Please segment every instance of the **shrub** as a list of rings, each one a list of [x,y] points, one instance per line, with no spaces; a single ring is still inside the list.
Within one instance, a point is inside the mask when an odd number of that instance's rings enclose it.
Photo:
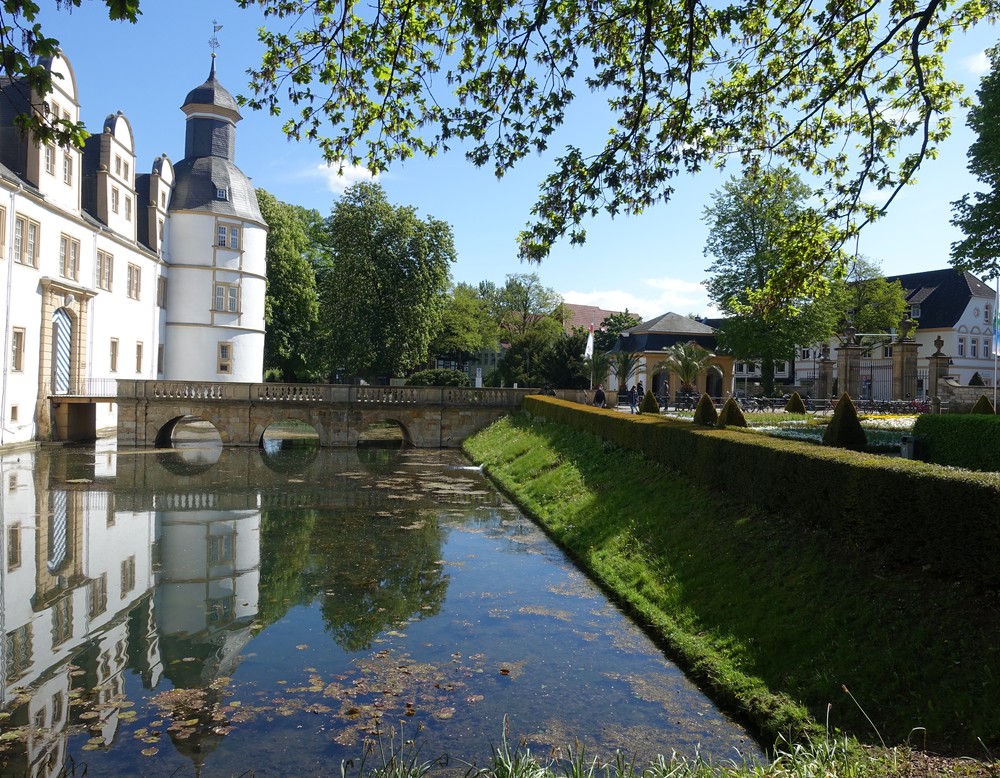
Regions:
[[[643,397],[639,407],[639,413],[659,414],[660,410],[659,404],[651,390],[647,390]]]
[[[867,447],[867,438],[858,418],[856,409],[849,395],[845,392],[838,401],[833,415],[824,435],[823,440],[824,445],[861,451]]]
[[[1000,417],[995,414],[921,414],[914,424],[913,433],[917,438],[917,455],[920,459],[937,464],[983,471],[1000,471]]]
[[[973,407],[970,412],[974,414],[995,414],[995,409],[991,400],[985,395],[981,395]]]
[[[407,385],[414,386],[444,386],[465,387],[470,385],[468,377],[464,372],[450,369],[431,369],[413,373],[407,380]]]
[[[805,404],[797,391],[792,393],[792,394],[785,406],[784,410],[788,413],[802,414],[806,412]]]
[[[728,426],[739,427],[748,427],[747,421],[743,412],[735,398],[731,397],[725,403],[720,411],[716,426],[719,428],[724,428]]]
[[[709,426],[714,426],[718,418],[718,414],[713,401],[707,393],[703,393],[696,408],[693,418],[694,423]]]

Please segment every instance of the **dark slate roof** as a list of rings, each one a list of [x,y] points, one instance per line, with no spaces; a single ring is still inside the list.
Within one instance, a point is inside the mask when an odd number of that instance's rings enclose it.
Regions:
[[[169,211],[197,210],[264,223],[258,205],[254,188],[249,178],[231,161],[222,157],[208,156],[206,157],[186,158],[174,165],[175,181],[169,207]],[[218,189],[228,189],[228,197],[224,200],[216,198]]]
[[[634,333],[663,333],[701,335],[710,335],[714,334],[714,329],[698,320],[672,312],[668,312],[658,317],[646,321],[630,329]]]
[[[899,281],[909,304],[918,304],[922,307],[919,322],[920,329],[952,328],[958,323],[972,297],[994,298],[996,293],[970,272],[949,268],[937,270],[891,276],[885,279],[890,282]]]
[[[646,321],[628,330],[627,338],[624,332],[618,339],[611,351],[633,353],[658,351],[678,343],[694,342],[711,351],[716,351],[717,345],[714,328],[697,320],[671,312]]]
[[[189,92],[182,105],[182,109],[191,106],[213,106],[220,109],[225,113],[236,114],[231,117],[234,121],[240,118],[238,104],[231,94],[216,80],[216,61],[213,53],[209,77],[204,83]]]

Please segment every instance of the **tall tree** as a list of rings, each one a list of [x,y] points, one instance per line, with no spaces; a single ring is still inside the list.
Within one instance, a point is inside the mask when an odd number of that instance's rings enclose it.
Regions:
[[[774,317],[769,306],[761,303],[758,293],[767,291],[769,280],[789,267],[805,233],[814,232],[813,246],[819,251],[828,231],[815,212],[805,205],[811,190],[786,168],[779,168],[769,172],[731,180],[713,195],[713,204],[705,209],[705,219],[710,228],[704,254],[715,258],[707,272],[713,274],[706,283],[710,298],[727,319],[720,329],[720,343],[737,357],[761,362],[762,387],[768,395],[774,390],[774,361],[792,358],[796,345],[824,340],[833,332],[836,319],[827,289],[815,296],[795,299],[795,310],[786,316]]]
[[[482,282],[479,287],[480,295],[487,303],[494,319],[498,325],[506,350],[497,367],[500,379],[507,385],[534,386],[539,387],[548,383],[542,369],[545,356],[562,335],[561,312],[562,299],[553,289],[544,286],[536,273],[526,274],[508,274],[502,288],[491,282]]]
[[[432,155],[460,143],[473,165],[491,166],[499,177],[529,154],[544,152],[581,94],[606,99],[608,119],[586,138],[572,137],[541,185],[530,223],[520,237],[521,255],[541,260],[564,235],[575,243],[585,240],[584,220],[597,213],[639,213],[673,196],[676,176],[735,158],[748,166],[777,159],[818,177],[823,216],[837,224],[841,237],[879,214],[950,130],[949,114],[963,87],[946,77],[943,56],[953,34],[994,16],[995,5],[974,0],[907,2],[839,0],[836,4],[741,0],[706,5],[676,0],[475,3],[429,1],[416,4],[386,3],[360,11],[352,0],[237,0],[243,7],[258,6],[277,23],[259,33],[266,54],[252,73],[248,104],[275,112],[293,106],[284,130],[293,138],[319,139],[328,162],[363,164],[376,171],[418,153]],[[798,271],[773,275],[772,280],[787,287],[760,297],[772,306],[826,275],[816,253],[791,257]],[[885,192],[881,203],[869,205],[866,190]]]
[[[315,273],[308,257],[311,245],[302,209],[282,202],[263,189],[256,189],[261,214],[269,227],[266,252],[267,272],[267,292],[265,300],[265,370],[276,370],[282,379],[288,381],[311,380],[318,377],[310,372],[309,354],[319,310]]]
[[[887,333],[898,325],[908,312],[905,293],[899,281],[890,282],[884,278],[878,265],[864,258],[853,259],[846,277],[834,285],[831,297],[831,304],[837,317],[836,329],[841,332],[849,326],[861,333]]]
[[[398,374],[427,360],[430,342],[440,328],[449,280],[450,265],[456,257],[451,226],[430,216],[421,221],[413,208],[391,205],[380,185],[362,181],[344,192],[327,221],[327,239],[332,265],[322,276],[320,298],[322,307],[321,322],[331,364],[362,376]]]
[[[977,93],[977,103],[970,111],[967,124],[978,136],[968,150],[968,170],[983,184],[987,191],[967,194],[952,204],[954,211],[952,223],[965,234],[965,238],[952,244],[952,264],[961,269],[966,269],[986,279],[1000,277],[1000,150],[1000,44],[987,52],[991,65],[990,70],[983,78]]]
[[[583,389],[589,386],[588,367],[583,356],[588,331],[578,327],[574,332],[560,336],[548,351],[544,352],[540,358],[541,363],[540,372],[544,380],[544,385],[559,389]]]
[[[595,351],[608,352],[613,348],[620,334],[641,323],[641,317],[629,312],[627,307],[625,311],[612,313],[601,321],[599,329],[595,329],[594,335],[595,345]]]
[[[451,289],[442,312],[441,326],[430,346],[431,355],[450,357],[462,364],[470,354],[498,345],[499,327],[491,315],[488,303],[481,297],[477,288],[460,282]]]

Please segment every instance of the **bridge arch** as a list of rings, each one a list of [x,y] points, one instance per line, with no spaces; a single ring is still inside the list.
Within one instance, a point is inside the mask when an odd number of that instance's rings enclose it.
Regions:
[[[362,414],[362,419],[356,434],[355,445],[377,444],[379,437],[372,435],[366,435],[366,432],[373,432],[372,428],[381,425],[391,425],[398,431],[401,437],[401,445],[411,447],[415,446],[414,436],[406,420],[397,413],[388,413],[383,409]]]
[[[207,432],[207,427],[211,427],[218,436],[219,442],[224,446],[230,444],[232,437],[225,428],[221,429],[209,420],[202,417],[189,414],[184,414],[165,417],[151,422],[152,436],[155,448],[174,448],[174,435],[179,427],[197,422],[207,426],[203,427]]]
[[[253,421],[254,425],[251,434],[251,440],[259,447],[263,447],[267,431],[283,421],[293,421],[310,428],[316,435],[320,446],[330,445],[326,440],[326,430],[323,424],[317,424],[311,409],[282,408],[279,412],[256,417]]]

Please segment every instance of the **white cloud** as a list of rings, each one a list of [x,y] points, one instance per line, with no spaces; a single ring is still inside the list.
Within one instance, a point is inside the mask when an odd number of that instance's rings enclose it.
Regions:
[[[377,176],[365,167],[344,163],[340,165],[333,163],[320,163],[314,169],[324,180],[329,191],[339,195],[352,185],[361,181],[377,180]]]
[[[972,75],[979,76],[985,75],[990,69],[990,61],[985,51],[971,56],[967,57],[962,60],[962,64]]]
[[[661,277],[644,280],[645,294],[619,290],[607,290],[586,292],[566,291],[561,293],[566,302],[596,306],[609,310],[628,310],[638,315],[645,321],[668,312],[674,312],[684,315],[691,313],[707,316],[720,316],[719,312],[710,304],[705,287],[699,282],[667,277]]]

